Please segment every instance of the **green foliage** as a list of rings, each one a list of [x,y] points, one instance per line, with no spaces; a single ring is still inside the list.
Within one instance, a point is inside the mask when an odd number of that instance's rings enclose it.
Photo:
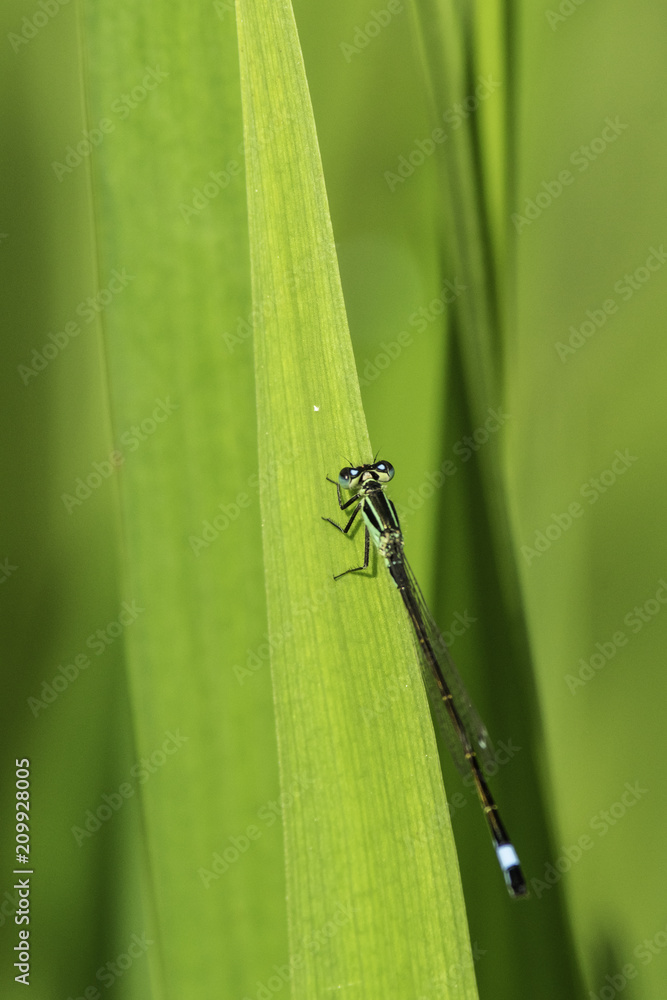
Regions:
[[[15,759],[31,759],[32,996],[197,997],[324,997],[335,989],[354,997],[570,997],[607,988],[647,1000],[662,997],[664,898],[655,878],[663,850],[662,732],[665,560],[662,524],[664,195],[660,94],[665,68],[659,9],[536,8],[420,2],[321,5],[219,0],[212,4],[101,2],[30,8],[9,0],[4,16],[2,233],[4,542],[3,605],[3,857],[13,859]],[[413,565],[500,751],[495,788],[534,892],[523,906],[509,902],[472,792],[443,760],[447,805],[431,725],[400,603],[383,570],[331,580],[361,556],[362,533],[346,540],[320,519],[338,514],[331,477],[345,463],[366,460],[378,449],[398,470],[392,485]],[[8,875],[0,911],[0,951],[8,996],[16,994],[12,881]]]

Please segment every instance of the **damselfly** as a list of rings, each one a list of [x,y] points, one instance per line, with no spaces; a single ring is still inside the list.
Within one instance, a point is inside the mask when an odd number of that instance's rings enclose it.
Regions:
[[[471,773],[491,835],[496,854],[510,894],[517,898],[527,896],[527,888],[518,857],[487,784],[483,768],[493,761],[488,733],[472,704],[443,639],[430,613],[414,575],[403,553],[404,542],[395,506],[383,491],[394,475],[394,468],[389,462],[383,461],[371,464],[342,468],[336,481],[326,478],[337,487],[339,509],[354,508],[344,528],[329,518],[322,518],[347,535],[360,511],[365,524],[365,547],[363,564],[336,575],[334,579],[366,569],[369,564],[371,540],[382,557],[401,596],[413,628],[424,680],[434,712],[454,760],[462,774]],[[355,492],[350,499],[343,501],[341,489]]]

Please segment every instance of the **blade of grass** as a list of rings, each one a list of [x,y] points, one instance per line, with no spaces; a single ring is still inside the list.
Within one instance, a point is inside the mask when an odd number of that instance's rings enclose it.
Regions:
[[[504,300],[506,285],[499,277],[508,270],[500,248],[505,243],[497,231],[498,219],[507,219],[506,184],[490,183],[495,173],[489,163],[497,154],[497,134],[516,109],[508,105],[515,88],[510,85],[515,66],[503,62],[504,52],[510,51],[496,13],[497,43],[495,51],[471,16],[451,3],[415,0],[412,9],[435,120],[445,108],[466,108],[460,127],[438,151],[446,229],[443,235],[448,254],[469,290],[454,303],[455,342],[450,411],[463,419],[463,426],[450,428],[453,441],[466,425],[484,431],[488,412],[503,406],[505,397],[509,307]],[[467,579],[485,607],[485,628],[475,635],[486,688],[493,691],[493,710],[522,745],[540,746],[541,722],[531,665],[530,646],[518,562],[518,550],[513,533],[502,434],[487,436],[463,476],[456,478],[453,494],[443,498],[443,551],[466,550]],[[526,962],[508,961],[501,987],[511,997],[521,990],[538,989],[546,969],[565,997],[582,988],[561,892],[555,891],[542,909],[542,924],[533,920],[528,909],[516,914],[512,922],[502,920],[501,901],[483,899],[474,923],[486,935],[501,926],[504,952],[519,954],[528,934],[531,944]],[[523,783],[520,795],[515,783],[513,830],[530,881],[544,854],[556,854],[535,757],[524,753],[519,765]],[[502,161],[494,163],[497,176],[513,175]],[[484,986],[498,993],[493,973]]]
[[[155,946],[147,951],[158,998],[242,996],[283,957],[285,949],[284,885],[279,823],[259,818],[278,796],[272,709],[262,649],[265,637],[256,463],[256,432],[251,345],[247,335],[250,308],[237,49],[232,10],[161,1],[143,9],[129,3],[86,3],[82,30],[87,64],[89,127],[102,134],[94,152],[95,219],[101,289],[108,286],[115,270],[131,276],[103,310],[113,441],[123,460],[119,478],[122,531],[122,594],[143,610],[125,634],[138,761],[149,761],[134,775],[143,808]],[[251,679],[246,663],[259,664]]]
[[[0,32],[7,46],[0,73],[0,116],[3,122],[2,183],[0,188],[2,353],[0,457],[3,488],[2,532],[3,572],[0,636],[2,670],[1,777],[5,804],[14,801],[17,758],[29,760],[29,789],[21,789],[29,813],[30,924],[16,926],[13,913],[20,901],[10,869],[5,870],[0,911],[0,964],[4,971],[1,992],[9,1000],[25,991],[24,983],[15,981],[19,929],[29,930],[29,993],[34,1000],[83,995],[101,966],[125,950],[131,933],[144,924],[133,848],[123,849],[139,827],[136,798],[93,836],[85,826],[104,803],[100,796],[119,787],[133,761],[122,645],[117,640],[94,651],[88,641],[118,617],[120,601],[116,574],[115,499],[112,478],[98,480],[85,500],[85,480],[111,451],[100,361],[100,332],[94,316],[85,322],[78,309],[98,291],[91,261],[89,199],[84,171],[59,184],[51,165],[88,123],[82,117],[76,9],[65,5],[45,26],[42,12],[11,0],[0,10]],[[16,859],[16,816],[13,803],[0,822],[0,854]],[[147,985],[147,969],[138,962],[131,977],[138,990]],[[119,894],[118,857],[122,850],[125,877]]]
[[[264,555],[281,782],[289,807],[284,816],[292,995],[295,999],[325,996],[334,988],[362,998],[476,996],[465,916],[431,724],[406,624],[400,618],[399,599],[382,570],[375,581],[351,577],[334,585],[330,575],[355,560],[355,550],[320,519],[335,510],[335,491],[324,479],[346,461],[367,460],[371,457],[348,334],[315,131],[297,35],[289,3],[237,0],[255,325],[255,345]]]

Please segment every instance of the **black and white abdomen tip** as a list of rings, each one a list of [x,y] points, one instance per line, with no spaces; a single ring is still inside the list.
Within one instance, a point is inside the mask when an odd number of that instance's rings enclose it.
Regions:
[[[518,856],[512,844],[510,843],[505,843],[496,846],[496,852],[498,860],[504,876],[507,887],[511,895],[518,897],[526,896],[528,892],[527,886],[520,865]]]

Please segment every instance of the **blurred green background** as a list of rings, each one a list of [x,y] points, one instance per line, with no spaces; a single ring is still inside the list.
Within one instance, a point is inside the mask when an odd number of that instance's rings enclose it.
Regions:
[[[393,5],[294,4],[315,115],[347,309],[371,441],[398,469],[391,493],[402,513],[410,560],[444,630],[466,614],[474,620],[452,651],[495,740],[515,749],[494,784],[532,884],[532,900],[516,908],[507,900],[472,794],[453,813],[480,997],[662,999],[667,981],[667,908],[665,904],[663,723],[667,558],[663,524],[665,206],[665,13],[657,5]],[[262,571],[248,253],[234,5],[37,4],[9,1],[3,7],[2,114],[3,515],[2,882],[0,912],[0,993],[14,996],[14,759],[31,759],[33,997],[78,998],[94,987],[110,997],[253,996],[288,952],[281,824],[268,822],[253,850],[205,890],[201,870],[279,794]],[[469,338],[479,281],[462,270],[465,225],[473,208],[480,229],[494,379],[477,385]],[[491,385],[502,426],[485,441],[479,409]],[[96,148],[63,171],[67,149],[96,127]],[[447,458],[457,469],[441,490],[426,487]],[[498,536],[497,505],[509,512],[510,540]],[[489,496],[490,464],[501,470],[501,494]],[[219,511],[233,529],[204,534]],[[461,786],[444,761],[450,803]],[[453,92],[449,93],[430,49],[439,51]],[[431,154],[428,139],[439,126],[446,135]],[[112,801],[98,830],[89,815]],[[436,969],[427,997],[444,995]]]

